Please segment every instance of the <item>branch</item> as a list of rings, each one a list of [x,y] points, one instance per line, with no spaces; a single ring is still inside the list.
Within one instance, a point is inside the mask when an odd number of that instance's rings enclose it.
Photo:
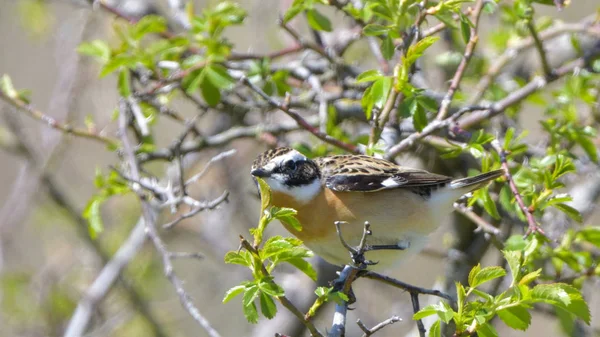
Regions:
[[[66,134],[72,134],[79,137],[90,139],[101,142],[110,147],[117,147],[119,142],[114,139],[103,136],[93,131],[83,129],[70,126],[71,125],[60,123],[52,117],[45,114],[39,110],[37,110],[26,102],[15,96],[16,97],[9,96],[0,89],[0,98],[18,110],[26,113],[30,117],[43,123],[52,128],[60,131]]]
[[[148,203],[145,199],[145,195],[134,184],[132,189],[139,195],[142,207],[142,211],[146,232],[162,259],[165,275],[173,285],[179,297],[181,304],[192,317],[207,333],[210,337],[220,337],[220,334],[215,330],[204,316],[199,311],[193,303],[190,296],[183,287],[183,283],[174,272],[171,260],[174,256],[168,249],[158,234],[156,227],[156,218],[157,210]],[[140,181],[140,174],[137,160],[130,142],[127,135],[127,103],[122,97],[119,104],[119,133],[123,146],[123,150],[125,155],[124,159],[129,166],[133,180]]]
[[[413,306],[413,311],[415,314],[420,311],[420,306],[419,302],[418,293],[410,293],[411,297],[411,301]],[[420,337],[425,337],[426,335],[426,330],[422,321],[422,319],[418,319],[417,321],[417,325]]]
[[[146,239],[145,232],[145,219],[140,219],[128,237],[118,250],[110,261],[104,266],[102,270],[80,300],[71,318],[65,331],[64,337],[81,337],[90,321],[97,305],[106,295],[118,278],[121,272],[134,257],[142,247]]]
[[[588,56],[579,58],[572,62],[554,70],[555,77],[547,79],[540,77],[536,77],[524,86],[513,92],[503,99],[492,104],[481,106],[469,106],[462,109],[456,113],[442,120],[435,120],[430,123],[420,132],[415,132],[397,144],[390,148],[385,157],[391,159],[414,145],[416,141],[421,139],[439,130],[455,125],[460,129],[468,129],[503,112],[508,108],[519,103],[535,92],[545,87],[560,78],[569,74],[575,70],[586,65],[587,60],[592,57]],[[465,113],[472,111],[476,111],[467,116],[462,117]]]
[[[447,92],[442,101],[437,115],[436,120],[443,120],[446,116],[455,93],[457,90],[462,80],[465,71],[472,56],[479,37],[478,35],[478,29],[479,21],[484,4],[484,0],[478,0],[473,11],[472,10],[473,25],[470,29],[470,37],[465,49],[462,60],[458,66]]]
[[[466,205],[456,202],[458,203],[454,203],[454,209],[461,214],[468,218],[477,225],[477,229],[489,234],[496,236],[501,233],[500,229],[492,225],[486,221],[466,206]]]
[[[368,337],[374,334],[385,327],[394,324],[394,323],[402,321],[402,319],[395,315],[379,323],[370,329],[365,326],[363,322],[359,319],[357,320],[357,324],[361,329],[364,333],[361,337]]]
[[[469,104],[474,104],[479,101],[487,89],[493,82],[496,77],[500,72],[510,61],[515,59],[521,52],[534,46],[535,42],[533,38],[530,37],[525,39],[520,40],[513,45],[507,48],[502,55],[494,58],[495,60],[489,68],[487,72],[481,79],[476,86],[474,90],[475,94],[469,99]],[[560,35],[568,33],[584,33],[600,38],[600,25],[591,21],[590,23],[580,23],[558,24],[539,33],[539,39],[542,41],[548,40]]]
[[[376,280],[394,287],[402,289],[410,293],[421,294],[435,296],[445,299],[449,301],[453,304],[455,302],[451,296],[438,290],[422,288],[408,284],[396,279],[377,273],[373,271],[367,271],[366,273],[359,275],[362,277]]]
[[[533,216],[533,212],[534,210],[526,206],[520,193],[515,183],[509,168],[507,160],[507,154],[506,150],[502,148],[498,139],[494,139],[491,143],[492,146],[496,151],[500,157],[501,165],[505,172],[505,176],[509,184],[510,189],[516,200],[521,210],[527,219],[528,225],[528,229],[525,234],[527,237],[529,234],[537,232],[543,235],[545,235],[544,231],[539,226]]]
[[[346,318],[348,307],[348,301],[342,301],[342,303],[336,303],[335,310],[332,322],[332,326],[330,332],[328,333],[328,337],[345,337],[345,330]],[[343,269],[339,276],[333,283],[342,289],[338,290],[347,295],[350,291],[352,282],[354,281],[359,270],[350,265],[346,265]]]
[[[308,131],[315,136],[325,142],[342,149],[348,152],[357,154],[361,152],[357,147],[351,144],[341,141],[322,132],[317,128],[308,123],[305,119],[296,112],[290,109],[288,106],[277,101],[248,80],[247,77],[243,76],[241,82],[259,95],[273,107],[278,109],[284,112],[298,123],[299,126]]]
[[[541,41],[537,31],[534,24],[533,19],[529,19],[527,22],[527,27],[533,39],[536,48],[539,55],[542,66],[543,71],[546,78],[550,78],[554,76],[553,72],[548,62],[542,41]]]

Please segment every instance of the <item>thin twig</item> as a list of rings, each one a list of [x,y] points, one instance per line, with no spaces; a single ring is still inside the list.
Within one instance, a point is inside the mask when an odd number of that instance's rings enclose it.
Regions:
[[[171,254],[158,234],[156,227],[156,220],[157,210],[148,203],[144,198],[144,194],[140,194],[143,215],[146,233],[154,245],[159,254],[161,255],[164,269],[164,274],[174,287],[182,305],[190,315],[207,333],[210,337],[220,337],[220,334],[214,329],[210,323],[199,311],[193,303],[191,298],[184,288],[183,283],[174,272],[173,266],[171,260]],[[126,161],[129,167],[133,179],[139,181],[140,175],[137,159],[127,135],[127,104],[125,100],[121,99],[119,106],[120,111],[118,132],[122,142]],[[135,193],[142,193],[139,191],[134,188]]]
[[[394,324],[394,323],[402,321],[402,319],[395,315],[379,323],[370,329],[366,327],[366,325],[359,319],[357,320],[357,324],[361,329],[364,333],[361,337],[367,337],[371,336],[380,330],[387,326]]]
[[[455,93],[457,90],[462,80],[465,71],[473,54],[475,48],[479,37],[478,32],[479,21],[484,4],[484,0],[478,0],[472,13],[473,25],[470,29],[470,37],[465,49],[463,56],[460,63],[457,68],[447,92],[442,101],[437,115],[435,120],[443,120],[446,116]]]
[[[534,39],[531,37],[516,41],[516,43],[509,45],[507,49],[500,55],[496,57],[484,76],[480,79],[473,92],[476,93],[468,100],[469,104],[474,104],[478,102],[500,72],[510,61],[515,59],[519,54],[535,45]],[[600,25],[593,23],[560,23],[539,33],[539,39],[542,41],[548,40],[560,35],[568,33],[583,33],[600,38]]]
[[[413,307],[413,311],[415,314],[420,311],[420,306],[419,302],[418,293],[413,293],[411,292],[410,294]],[[425,337],[426,335],[426,330],[422,321],[422,319],[418,319],[417,321],[417,325],[420,337]]]
[[[163,225],[162,228],[167,230],[172,228],[180,222],[185,219],[190,218],[201,212],[206,210],[210,210],[214,209],[222,203],[227,201],[229,195],[229,191],[224,191],[222,195],[217,198],[207,202],[203,202],[199,205],[195,207],[190,211],[180,216],[174,220],[170,222]]]
[[[509,184],[510,189],[516,200],[521,210],[526,217],[528,224],[528,229],[525,234],[525,236],[537,232],[545,236],[545,234],[533,216],[533,210],[526,206],[513,178],[508,165],[507,158],[507,154],[506,150],[502,148],[498,139],[494,139],[491,143],[492,146],[496,151],[500,157],[501,165],[505,172],[505,176]]]
[[[372,271],[368,271],[365,273],[360,275],[360,277],[363,277],[376,280],[387,284],[404,290],[410,293],[414,293],[435,296],[442,298],[454,303],[453,298],[449,295],[442,292],[438,290],[430,289],[423,288],[411,285],[390,277]]]
[[[552,82],[569,74],[576,69],[584,66],[589,56],[579,58],[572,62],[554,70],[555,76],[549,79],[537,76],[524,86],[513,92],[503,99],[492,104],[484,106],[469,106],[462,109],[456,113],[442,120],[435,120],[430,123],[420,132],[415,132],[388,150],[386,158],[391,159],[395,157],[400,153],[413,146],[416,142],[424,137],[429,135],[436,131],[446,128],[457,123],[458,129],[468,129],[486,120],[503,112],[508,108],[519,103],[535,92],[544,88],[547,84]],[[462,115],[470,111],[476,111],[469,115],[462,117]]]
[[[475,223],[478,229],[486,233],[491,234],[495,236],[500,234],[500,230],[489,223],[479,216],[465,205],[457,202],[458,203],[454,203],[454,209],[461,214],[465,216]]]
[[[546,56],[546,52],[534,24],[533,19],[529,19],[527,22],[527,27],[532,37],[540,58],[541,63],[545,78],[550,78],[554,76],[553,72],[550,66]]]
[[[317,128],[308,123],[304,118],[287,106],[275,100],[275,99],[268,95],[261,89],[252,83],[245,76],[241,78],[241,82],[259,95],[272,106],[284,112],[298,123],[299,126],[308,131],[315,136],[325,142],[352,153],[358,154],[360,151],[357,146],[341,141],[322,132]]]
[[[101,142],[111,147],[118,147],[118,141],[112,138],[103,136],[95,132],[80,128],[78,128],[62,123],[47,115],[41,111],[34,108],[29,104],[22,100],[16,97],[10,97],[0,90],[0,98],[18,110],[24,112],[33,119],[37,120],[50,127],[66,134],[71,134],[83,138],[85,138]]]

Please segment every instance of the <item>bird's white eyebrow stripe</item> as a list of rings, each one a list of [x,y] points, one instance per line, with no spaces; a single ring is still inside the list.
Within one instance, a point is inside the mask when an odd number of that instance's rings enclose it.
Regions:
[[[294,150],[295,151],[290,151],[282,155],[278,156],[274,158],[266,165],[265,164],[265,169],[274,169],[275,167],[276,166],[281,164],[288,160],[292,160],[295,162],[308,160],[305,156],[298,152]]]

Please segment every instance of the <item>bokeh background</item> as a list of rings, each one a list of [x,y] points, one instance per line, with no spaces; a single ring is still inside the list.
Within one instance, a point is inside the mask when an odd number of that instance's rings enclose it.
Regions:
[[[0,103],[0,138],[5,146],[0,155],[0,336],[60,336],[76,304],[103,265],[99,250],[110,256],[121,244],[138,219],[139,211],[135,198],[124,197],[111,200],[103,209],[106,231],[92,242],[77,217],[95,190],[93,180],[95,169],[106,170],[115,158],[99,144],[61,134],[29,119]],[[75,50],[80,42],[96,39],[114,39],[111,27],[115,16],[100,9],[94,10],[84,1],[0,0],[0,74],[9,74],[17,88],[29,88],[35,106],[55,118],[83,125],[86,116],[92,116],[98,126],[114,133],[110,118],[117,102],[114,77],[98,78],[99,67],[91,59],[78,55]],[[239,266],[223,264],[223,256],[227,251],[237,249],[239,234],[246,234],[258,219],[258,199],[248,171],[251,160],[266,147],[257,141],[235,141],[223,149],[238,149],[236,155],[216,163],[192,190],[197,198],[215,198],[225,190],[231,191],[229,202],[212,211],[202,213],[163,235],[169,246],[174,251],[199,251],[207,256],[201,260],[177,260],[175,267],[199,308],[223,336],[271,336],[276,332],[294,333],[296,326],[293,318],[281,310],[274,323],[261,320],[257,326],[246,323],[238,299],[226,304],[221,303],[225,291],[248,277],[248,272]],[[126,287],[119,283],[102,302],[87,336],[150,336],[157,333],[169,336],[204,336],[183,309],[171,285],[163,275],[160,262],[152,247],[148,246],[130,263],[124,274],[130,284]],[[395,314],[405,320],[383,330],[378,336],[415,335],[409,294],[361,279],[355,285],[357,308],[349,313],[349,336],[358,335],[358,328],[353,323],[358,317],[369,326]],[[290,5],[288,1],[248,0],[239,2],[250,13],[246,23],[227,32],[238,51],[269,51],[285,46],[287,38],[276,28],[277,15]],[[406,282],[430,288],[442,281],[452,238],[449,225],[435,233],[425,252],[389,273]],[[305,307],[313,300],[314,283],[304,276],[282,268],[275,275],[286,289],[292,289],[292,300]],[[501,336],[558,336],[558,323],[550,315],[535,313],[528,332],[516,332],[497,324]],[[551,7],[540,8],[540,14],[577,22],[597,9],[597,1],[574,1],[569,8],[560,12]],[[586,295],[592,311],[592,333],[600,337],[600,303],[597,282]],[[230,121],[220,115],[203,117],[200,127],[208,134],[226,129]],[[161,12],[166,10],[166,1],[130,1],[128,5]],[[363,61],[367,46],[357,45],[349,54],[359,66],[368,69],[372,64]],[[181,129],[175,124],[160,131],[159,144],[166,145]],[[215,152],[204,151],[189,173],[200,171]],[[323,280],[333,279],[333,270],[315,257]],[[316,320],[322,329],[330,324],[332,308],[328,307]],[[149,312],[164,331],[159,331],[142,316],[141,311]],[[523,114],[529,116],[535,137],[537,111],[533,108]],[[180,105],[178,110],[187,117],[195,115],[193,106]],[[516,61],[521,65],[536,64],[535,54]],[[20,131],[18,135],[7,133],[3,125],[10,124]],[[489,253],[482,263],[495,264],[497,256]],[[27,140],[27,151],[17,144],[15,136]],[[214,2],[196,1],[196,10]],[[284,233],[279,226],[271,226],[270,233]],[[418,161],[406,156],[404,163],[419,165]],[[57,203],[57,193],[71,209]],[[135,288],[138,299],[131,300],[131,288]],[[422,297],[422,305],[438,299]],[[484,22],[484,31],[495,23]]]

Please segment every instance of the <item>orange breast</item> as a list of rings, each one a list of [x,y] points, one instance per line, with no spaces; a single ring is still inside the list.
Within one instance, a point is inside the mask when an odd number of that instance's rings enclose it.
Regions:
[[[325,188],[317,197],[307,204],[300,204],[291,197],[283,193],[273,192],[272,199],[274,206],[295,208],[298,212],[297,217],[304,229],[300,232],[284,224],[287,230],[305,242],[318,241],[328,238],[336,237],[334,221],[345,221],[350,224],[342,226],[344,238],[360,237],[362,234],[364,222],[369,221],[372,225],[372,229],[378,231],[375,236],[384,236],[388,233],[397,231],[406,226],[406,230],[413,230],[410,223],[402,223],[402,219],[410,221],[421,216],[427,216],[426,204],[421,197],[409,191],[400,189],[372,192],[335,192]]]

